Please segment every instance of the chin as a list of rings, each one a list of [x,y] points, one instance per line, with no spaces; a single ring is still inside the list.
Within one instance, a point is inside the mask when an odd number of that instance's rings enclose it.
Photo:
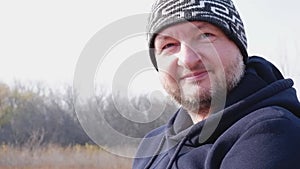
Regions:
[[[196,83],[197,84],[190,84],[182,86],[179,90],[178,86],[175,87],[174,85],[165,85],[164,87],[167,93],[178,103],[182,105],[182,106],[190,109],[191,107],[195,107],[195,106],[199,107],[199,103],[200,104],[204,102],[206,103],[211,100],[211,88],[209,87],[203,87]]]

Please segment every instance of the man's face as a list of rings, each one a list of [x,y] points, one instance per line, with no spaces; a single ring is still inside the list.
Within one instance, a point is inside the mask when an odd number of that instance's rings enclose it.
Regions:
[[[194,21],[196,22],[186,22],[174,25],[167,28],[160,32],[155,39],[155,53],[158,66],[160,79],[166,91],[179,103],[188,110],[197,113],[201,108],[209,107],[213,97],[217,97],[231,90],[239,81],[243,74],[244,68],[243,58],[237,46],[217,27],[206,22]]]

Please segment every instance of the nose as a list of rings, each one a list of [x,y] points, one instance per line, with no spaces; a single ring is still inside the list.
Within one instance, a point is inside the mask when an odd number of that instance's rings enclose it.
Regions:
[[[196,67],[200,60],[201,60],[200,57],[194,49],[190,46],[186,44],[181,44],[180,51],[178,54],[178,65],[190,70]]]

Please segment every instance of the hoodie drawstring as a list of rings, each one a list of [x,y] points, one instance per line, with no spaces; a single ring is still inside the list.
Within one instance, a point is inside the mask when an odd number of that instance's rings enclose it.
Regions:
[[[161,150],[162,149],[166,139],[165,137],[167,136],[164,136],[161,141],[157,149],[154,154],[145,167],[145,169],[150,169],[151,166],[159,154]]]
[[[189,137],[184,137],[178,144],[175,151],[170,160],[166,168],[167,169],[171,169],[172,166],[175,161],[177,156],[182,148],[184,144],[188,138]],[[145,167],[145,169],[150,169],[150,168],[162,149],[164,144],[166,140],[166,137],[164,136],[161,141],[158,147],[158,148],[154,154]]]
[[[166,168],[167,169],[172,169],[170,168],[174,165],[173,164],[175,161],[177,157],[177,156],[181,150],[184,144],[188,138],[188,137],[185,136],[179,143],[176,148],[176,149],[169,162]]]

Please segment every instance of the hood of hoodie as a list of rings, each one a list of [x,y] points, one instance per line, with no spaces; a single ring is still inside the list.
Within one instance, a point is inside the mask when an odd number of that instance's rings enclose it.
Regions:
[[[236,88],[229,92],[226,98],[224,109],[211,115],[206,119],[196,124],[193,123],[186,110],[180,108],[174,116],[170,120],[167,125],[168,129],[165,136],[167,149],[171,149],[181,141],[181,146],[197,147],[203,144],[212,143],[227,129],[240,119],[255,110],[269,106],[280,106],[290,111],[300,118],[300,104],[296,95],[296,90],[292,87],[294,82],[290,79],[284,79],[279,70],[271,63],[261,57],[253,56],[248,59],[248,61],[244,77],[241,80]]]

